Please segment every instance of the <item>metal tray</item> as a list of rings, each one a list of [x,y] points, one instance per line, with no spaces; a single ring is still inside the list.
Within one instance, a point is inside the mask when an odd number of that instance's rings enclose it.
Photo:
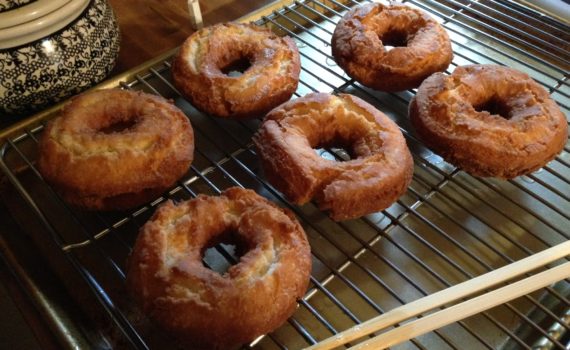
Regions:
[[[407,118],[407,105],[415,90],[391,94],[369,90],[347,77],[331,58],[329,42],[336,23],[347,9],[366,1],[310,0],[279,3],[247,18],[282,35],[292,36],[300,49],[302,64],[301,80],[296,97],[314,91],[355,94],[377,106],[401,127],[415,160],[414,179],[406,194],[387,210],[355,220],[335,223],[313,205],[293,206],[263,178],[250,140],[260,121],[227,121],[204,115],[181,97],[171,83],[169,54],[101,86],[142,90],[172,99],[189,117],[196,133],[196,158],[190,170],[177,186],[150,204],[133,211],[109,213],[86,212],[67,206],[41,178],[35,167],[37,140],[46,120],[56,115],[59,106],[0,133],[1,149],[0,168],[5,178],[0,199],[19,226],[19,232],[3,232],[1,247],[9,264],[18,267],[21,248],[10,248],[16,234],[25,234],[44,258],[58,283],[62,284],[72,307],[45,302],[41,297],[43,290],[32,283],[25,283],[53,328],[67,346],[156,348],[175,347],[167,336],[156,330],[129,300],[124,291],[124,265],[140,227],[164,199],[189,199],[199,193],[216,194],[230,186],[245,186],[295,212],[305,228],[312,246],[314,269],[310,288],[297,311],[281,328],[248,346],[261,349],[299,349],[396,307],[526,257],[567,240],[570,235],[570,144],[558,157],[538,172],[508,181],[471,177],[427,149],[416,137]],[[440,0],[436,1],[413,0],[404,2],[429,12],[448,29],[455,55],[450,71],[458,65],[474,63],[504,64],[526,72],[543,85],[568,115],[570,102],[568,75],[570,64],[570,27],[507,1]],[[570,312],[570,283],[567,279],[531,294],[394,347],[397,349],[448,349],[565,349],[569,346]],[[223,269],[235,260],[227,246],[218,246],[208,251],[204,260],[216,269]],[[322,156],[334,159],[345,156],[340,149],[318,149]],[[16,268],[23,280],[33,271]]]

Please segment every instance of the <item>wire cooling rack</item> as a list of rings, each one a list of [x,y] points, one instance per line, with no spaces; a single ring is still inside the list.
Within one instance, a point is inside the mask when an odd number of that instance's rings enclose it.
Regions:
[[[120,84],[122,88],[141,90],[171,98],[189,117],[195,130],[196,142],[195,162],[178,185],[162,197],[134,211],[115,213],[84,212],[66,205],[41,178],[35,166],[38,136],[44,125],[19,130],[2,145],[1,169],[28,205],[29,211],[42,225],[113,321],[107,346],[160,349],[171,344],[166,336],[152,327],[124,294],[124,267],[139,228],[150,216],[156,206],[168,198],[179,200],[191,198],[200,193],[216,195],[231,185],[251,188],[282,206],[292,209],[306,230],[312,248],[314,268],[308,293],[300,302],[297,312],[280,328],[248,345],[260,349],[296,349],[305,347],[394,308],[523,258],[567,240],[570,235],[570,149],[568,143],[560,155],[541,170],[509,181],[472,177],[444,161],[425,147],[415,136],[407,116],[407,105],[415,90],[389,94],[368,89],[348,77],[333,61],[329,45],[335,25],[346,10],[364,1],[294,1],[255,22],[296,40],[301,55],[302,71],[297,97],[313,91],[354,94],[377,106],[400,126],[416,161],[413,182],[404,196],[388,209],[356,220],[334,223],[311,203],[303,206],[293,206],[263,178],[251,140],[260,120],[226,121],[202,114],[182,98],[171,82],[170,58],[158,63]],[[507,65],[526,72],[546,88],[567,115],[569,110],[570,27],[508,1],[487,1],[451,0],[429,1],[411,0],[404,3],[427,11],[446,28],[451,38],[455,56],[449,71],[463,64],[488,63]],[[404,349],[568,349],[570,329],[570,281],[564,280],[549,287],[394,347]],[[228,246],[219,245],[206,252],[205,264],[222,271],[237,260]],[[321,156],[332,160],[346,157],[342,149],[317,149]]]

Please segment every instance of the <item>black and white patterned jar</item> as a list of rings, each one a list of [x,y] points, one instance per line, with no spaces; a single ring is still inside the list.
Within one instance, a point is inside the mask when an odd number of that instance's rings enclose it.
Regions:
[[[104,79],[111,71],[118,57],[120,36],[114,14],[107,0],[0,0],[0,9],[12,6],[12,10],[0,12],[0,119],[23,117],[85,90]]]

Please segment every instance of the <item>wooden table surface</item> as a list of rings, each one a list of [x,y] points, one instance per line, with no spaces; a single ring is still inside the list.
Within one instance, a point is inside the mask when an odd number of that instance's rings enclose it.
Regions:
[[[121,33],[121,49],[118,62],[112,74],[117,74],[142,63],[180,45],[193,31],[190,25],[190,18],[186,0],[109,0],[116,14]],[[221,22],[234,20],[274,1],[275,0],[249,0],[245,1],[227,0],[204,0],[199,1],[205,25],[209,25]]]

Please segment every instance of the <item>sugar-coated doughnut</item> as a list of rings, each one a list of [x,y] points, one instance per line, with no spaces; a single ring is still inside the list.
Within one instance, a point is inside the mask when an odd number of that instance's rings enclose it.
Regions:
[[[423,82],[410,105],[410,116],[414,127],[421,139],[432,149],[447,161],[476,176],[498,177],[507,179],[529,173],[543,166],[552,159],[563,149],[568,137],[568,130],[566,118],[547,91],[526,74],[511,68],[493,65],[470,65],[457,67],[451,75],[436,73]]]
[[[127,286],[130,293],[150,318],[159,326],[191,347],[209,349],[227,349],[248,342],[279,327],[296,309],[296,301],[306,293],[311,269],[311,257],[309,244],[301,226],[291,213],[274,205],[253,191],[235,187],[226,190],[218,197],[200,195],[194,199],[176,204],[169,201],[160,206],[152,217],[141,229],[128,263],[127,272]],[[231,266],[226,273],[220,274],[204,266],[202,259],[205,250],[215,243],[233,241],[244,253],[236,265]]]
[[[270,30],[253,24],[225,23],[204,28],[192,34],[183,44],[173,62],[172,69],[173,80],[177,88],[196,108],[215,116],[229,118],[251,118],[261,115],[281,103],[289,99],[297,88],[300,70],[300,60],[298,50],[293,40],[288,37],[279,37]],[[230,76],[223,71],[241,60],[251,65],[239,76]]]
[[[314,93],[285,103],[271,111],[266,117],[254,138],[254,143],[258,152],[265,175],[272,184],[296,204],[303,204],[314,198],[322,210],[329,210],[334,221],[354,218],[386,208],[405,192],[411,180],[413,171],[413,161],[403,136],[395,123],[371,105],[357,97],[347,94],[333,95],[322,93]],[[328,146],[344,147],[352,157],[347,161],[335,161],[322,158],[313,149]]]
[[[118,210],[138,206],[158,196],[174,184],[188,169],[193,159],[194,141],[192,126],[184,113],[171,103],[160,97],[144,93],[115,89],[90,92],[80,95],[63,108],[62,115],[49,122],[39,141],[38,168],[43,177],[67,202],[86,209],[99,210]]]
[[[372,3],[353,8],[341,19],[335,29],[332,40],[332,52],[336,62],[348,75],[366,86],[383,91],[399,91],[418,87],[420,83],[432,73],[445,70],[451,62],[453,56],[450,41],[445,29],[425,12],[405,5],[397,4],[384,5],[379,3]],[[394,46],[390,51],[387,46]]]

